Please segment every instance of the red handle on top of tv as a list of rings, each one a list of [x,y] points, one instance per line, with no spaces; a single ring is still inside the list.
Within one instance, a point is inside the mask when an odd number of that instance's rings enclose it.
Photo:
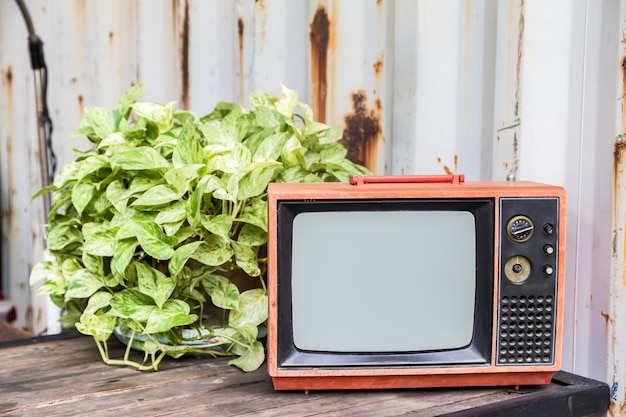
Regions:
[[[350,177],[350,183],[353,185],[358,185],[378,183],[378,184],[383,183],[450,183],[454,184],[463,183],[465,179],[464,174],[460,174],[458,175],[411,175],[403,176],[405,175],[387,176],[359,176],[355,175]]]

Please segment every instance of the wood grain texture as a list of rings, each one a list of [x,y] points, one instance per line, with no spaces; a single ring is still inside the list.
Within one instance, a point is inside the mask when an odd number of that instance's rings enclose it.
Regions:
[[[90,337],[79,336],[55,340],[35,339],[35,343],[25,343],[0,349],[0,416],[44,416],[48,417],[76,415],[113,416],[181,416],[206,415],[233,416],[409,416],[547,415],[581,416],[606,409],[608,405],[608,387],[604,384],[563,373],[559,374],[563,380],[539,387],[515,389],[511,387],[492,388],[350,391],[315,391],[307,395],[300,391],[274,391],[265,367],[254,372],[244,373],[227,364],[228,358],[193,357],[163,360],[158,372],[141,372],[128,368],[108,366],[102,363],[94,343]],[[532,414],[543,401],[554,414]],[[124,346],[112,341],[112,355],[120,356]],[[586,413],[559,414],[559,410],[568,409],[568,405]]]

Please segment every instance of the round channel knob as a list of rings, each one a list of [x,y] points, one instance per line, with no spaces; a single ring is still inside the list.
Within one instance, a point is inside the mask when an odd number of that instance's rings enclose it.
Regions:
[[[520,243],[528,240],[532,236],[534,229],[534,225],[532,221],[529,217],[521,215],[517,215],[510,219],[507,225],[507,234],[510,239],[514,242]]]

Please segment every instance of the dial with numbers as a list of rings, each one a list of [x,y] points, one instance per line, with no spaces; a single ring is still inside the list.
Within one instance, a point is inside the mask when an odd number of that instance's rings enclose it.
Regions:
[[[517,215],[510,219],[507,225],[507,234],[510,239],[514,242],[518,242],[519,243],[527,241],[532,236],[534,229],[534,225],[532,221],[529,217],[521,215]]]

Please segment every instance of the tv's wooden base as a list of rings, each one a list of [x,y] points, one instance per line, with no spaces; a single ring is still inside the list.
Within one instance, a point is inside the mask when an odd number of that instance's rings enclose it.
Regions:
[[[275,390],[323,390],[370,389],[425,388],[483,386],[509,386],[542,385],[550,383],[554,372],[514,372],[512,373],[452,374],[426,375],[385,375],[363,376],[281,376],[272,378],[273,385]]]

